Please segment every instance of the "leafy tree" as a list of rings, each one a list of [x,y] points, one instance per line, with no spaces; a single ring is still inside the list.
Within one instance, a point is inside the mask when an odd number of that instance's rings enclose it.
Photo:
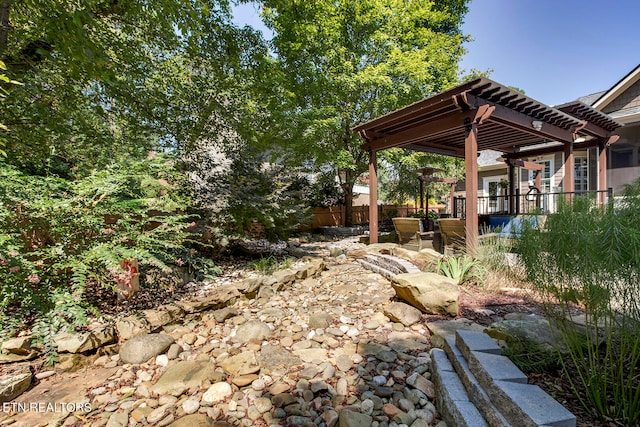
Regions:
[[[466,0],[412,2],[407,0],[351,0],[302,2],[295,0],[263,0],[265,23],[275,32],[272,43],[282,70],[273,76],[282,87],[283,108],[272,111],[277,123],[287,124],[274,137],[295,150],[305,163],[317,168],[325,163],[331,165],[341,178],[347,208],[346,223],[350,223],[353,185],[361,174],[367,170],[368,156],[360,147],[362,142],[351,130],[354,125],[443,90],[457,83],[458,62],[463,54],[462,44],[465,40],[460,29],[467,6]]]
[[[0,2],[0,20],[11,25],[0,27],[0,54],[24,86],[13,89],[6,98],[6,107],[0,113],[0,121],[12,130],[6,135],[8,161],[31,173],[70,176],[89,173],[91,169],[132,156],[142,158],[150,148],[169,146],[173,149],[196,139],[213,107],[225,112],[225,102],[234,97],[230,89],[240,80],[235,77],[242,66],[248,47],[256,44],[252,31],[238,29],[230,23],[230,10],[226,0],[196,0],[184,2],[175,0],[142,1],[83,0],[76,3],[64,0],[43,1]],[[194,85],[208,82],[194,90]]]
[[[392,148],[381,153],[380,184],[380,191],[384,199],[401,203],[408,200],[414,200],[419,197],[419,175],[415,170],[425,167],[434,167],[444,170],[436,175],[440,177],[457,178],[463,181],[464,171],[464,160],[437,154],[415,152],[397,148]],[[430,196],[440,196],[448,194],[450,189],[450,184],[430,183],[428,188]]]

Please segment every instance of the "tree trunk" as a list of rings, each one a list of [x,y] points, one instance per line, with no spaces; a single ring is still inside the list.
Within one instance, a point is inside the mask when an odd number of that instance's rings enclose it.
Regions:
[[[353,226],[353,186],[355,182],[354,175],[353,171],[346,169],[344,175],[344,183],[341,179],[340,185],[344,193],[345,199],[344,198],[345,206],[345,214],[342,220],[342,224],[347,227]]]
[[[347,228],[353,226],[353,184],[348,182],[343,188],[345,193],[345,213],[344,224]]]
[[[11,0],[0,0],[0,54],[2,54],[7,50],[9,27],[9,12]]]

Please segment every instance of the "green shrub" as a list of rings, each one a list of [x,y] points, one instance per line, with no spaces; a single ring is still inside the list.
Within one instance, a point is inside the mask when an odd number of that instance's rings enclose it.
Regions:
[[[560,206],[558,214],[549,216],[544,230],[526,229],[515,248],[525,266],[527,278],[543,296],[548,317],[561,330],[561,345],[568,349],[568,359],[562,358],[567,376],[582,404],[589,411],[629,425],[638,425],[640,421],[640,311],[637,298],[640,281],[640,182],[628,187],[623,201],[614,210],[612,204],[598,207],[592,199],[577,198]],[[577,328],[571,319],[576,307],[582,308],[586,316],[586,330]],[[568,372],[569,364],[576,368],[577,374]]]
[[[262,274],[270,274],[277,270],[289,268],[295,260],[295,258],[288,257],[281,260],[274,256],[270,256],[266,257],[262,257],[251,265],[253,269],[257,271]]]
[[[189,246],[190,234],[185,230],[194,224],[194,217],[183,212],[191,201],[183,194],[184,182],[167,158],[160,157],[114,166],[75,181],[58,178],[25,175],[9,165],[0,163],[0,324],[4,336],[17,327],[30,326],[35,321],[34,332],[42,337],[86,323],[86,311],[90,308],[86,301],[86,291],[91,285],[116,290],[118,281],[126,280],[126,273],[120,265],[123,260],[136,259],[140,265],[152,265],[167,271],[174,265],[187,265],[203,276],[216,274],[217,270],[211,261],[201,258]]]

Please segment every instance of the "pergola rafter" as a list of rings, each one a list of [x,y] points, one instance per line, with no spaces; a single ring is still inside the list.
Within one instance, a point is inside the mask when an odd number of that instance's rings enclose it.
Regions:
[[[540,151],[536,149],[526,149],[546,142],[556,141],[556,146],[543,148],[565,152],[565,191],[573,192],[573,150],[588,146],[603,146],[613,142],[612,135],[621,125],[604,114],[578,101],[553,108],[527,97],[523,94],[486,78],[479,78],[352,128],[364,141],[362,148],[370,153],[370,238],[372,243],[377,242],[378,230],[377,205],[377,151],[398,147],[419,151],[443,154],[465,158],[467,198],[466,206],[467,250],[472,253],[478,238],[477,194],[477,158],[479,150],[492,149],[505,153],[505,158],[518,159]],[[599,167],[598,190],[606,189],[606,165]],[[601,148],[600,159],[604,156]]]

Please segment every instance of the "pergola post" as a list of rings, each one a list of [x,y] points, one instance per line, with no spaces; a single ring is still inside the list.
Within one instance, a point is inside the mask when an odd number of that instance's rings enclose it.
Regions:
[[[564,144],[564,183],[563,188],[565,193],[573,193],[575,190],[574,177],[575,173],[575,169],[573,149],[573,142],[569,142]],[[570,199],[573,195],[568,194],[566,199]]]
[[[453,217],[454,216],[455,188],[456,184],[451,184],[450,189],[450,197],[449,201],[450,207],[449,206],[451,216]]]
[[[511,216],[515,211],[515,197],[514,199],[515,191],[515,166],[509,162],[507,162],[508,170],[509,188],[508,199],[508,212]]]
[[[465,173],[466,211],[465,215],[466,237],[466,250],[468,255],[473,256],[477,247],[478,237],[478,211],[477,207],[478,195],[478,169],[477,160],[478,154],[477,131],[477,124],[469,121],[465,121],[466,138],[465,136]]]
[[[424,176],[421,175],[418,177],[419,181],[419,186],[420,198],[419,205],[421,210],[424,209]]]
[[[377,173],[377,154],[375,150],[371,149],[369,152],[369,189],[370,193],[369,202],[369,232],[370,244],[378,243],[378,206]]]
[[[606,195],[605,191],[607,190],[607,149],[606,144],[600,144],[598,148],[599,152],[598,161],[598,184],[597,188],[598,192],[598,204],[604,204],[606,200]]]

